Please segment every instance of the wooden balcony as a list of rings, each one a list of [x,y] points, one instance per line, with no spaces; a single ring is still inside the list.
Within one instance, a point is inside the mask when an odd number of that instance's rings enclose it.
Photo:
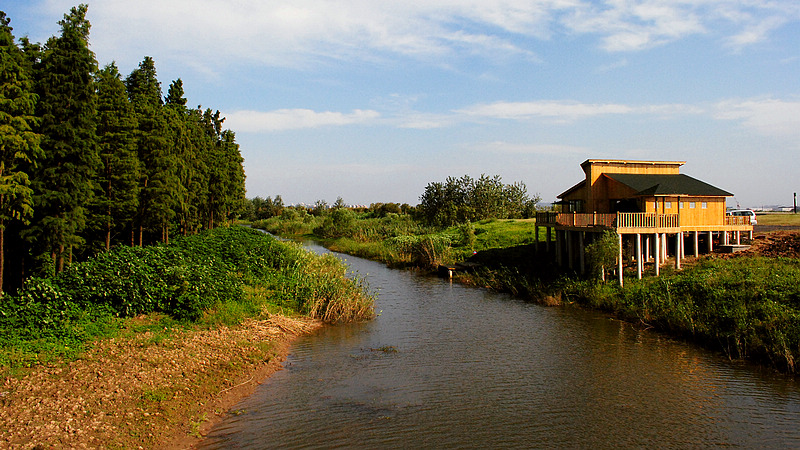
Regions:
[[[604,228],[614,230],[621,233],[675,233],[683,231],[753,231],[747,216],[725,216],[722,224],[692,225],[687,224],[682,227],[678,214],[630,213],[603,214],[599,213],[574,213],[540,212],[536,214],[536,225],[563,229],[587,230],[587,228],[595,230]]]

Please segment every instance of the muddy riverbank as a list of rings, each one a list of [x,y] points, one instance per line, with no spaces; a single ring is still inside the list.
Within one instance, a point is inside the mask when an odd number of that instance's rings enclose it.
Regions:
[[[288,352],[289,345],[296,337],[317,330],[322,323],[308,319],[269,315],[259,320],[250,319],[238,326],[212,329],[178,329],[123,333],[120,337],[98,341],[79,359],[68,363],[34,367],[3,379],[0,389],[0,448],[186,448],[198,442],[207,430],[238,401],[251,394],[257,385],[279,369]],[[128,325],[132,330],[156,321],[155,317],[139,317]]]

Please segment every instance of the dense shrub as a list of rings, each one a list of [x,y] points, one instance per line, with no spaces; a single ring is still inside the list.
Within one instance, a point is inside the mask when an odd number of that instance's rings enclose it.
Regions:
[[[36,359],[40,353],[63,354],[78,351],[86,341],[115,329],[119,322],[114,319],[160,311],[179,320],[195,321],[213,307],[248,302],[243,293],[244,284],[257,288],[268,295],[265,300],[329,322],[360,320],[372,317],[373,300],[360,280],[345,277],[345,264],[331,256],[316,256],[295,244],[283,242],[256,230],[239,227],[214,229],[196,236],[178,238],[169,246],[147,247],[118,247],[93,259],[74,265],[54,278],[31,278],[18,293],[0,297],[0,365],[8,365],[12,354],[21,353]],[[12,357],[19,365],[20,357]]]

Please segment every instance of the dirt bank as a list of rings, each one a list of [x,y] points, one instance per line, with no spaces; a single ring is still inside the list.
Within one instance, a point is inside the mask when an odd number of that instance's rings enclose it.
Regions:
[[[208,330],[174,330],[123,333],[123,337],[97,341],[81,359],[66,364],[34,367],[22,376],[6,377],[0,387],[0,448],[186,448],[191,446],[239,400],[252,393],[256,386],[280,367],[292,339],[321,327],[319,322],[303,319],[290,319],[276,314],[262,320],[250,320],[237,327]],[[145,324],[153,318],[138,318]]]
[[[747,251],[743,252],[746,255],[755,255],[771,257],[800,258],[800,231],[774,231],[756,235],[751,247]]]

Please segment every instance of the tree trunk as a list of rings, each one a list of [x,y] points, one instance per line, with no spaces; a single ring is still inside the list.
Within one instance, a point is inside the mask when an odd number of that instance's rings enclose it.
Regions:
[[[107,253],[110,249],[111,231],[111,222],[107,220],[106,227],[106,234],[105,245]]]
[[[5,231],[4,220],[0,218],[0,299],[3,295],[4,277],[4,239]]]

